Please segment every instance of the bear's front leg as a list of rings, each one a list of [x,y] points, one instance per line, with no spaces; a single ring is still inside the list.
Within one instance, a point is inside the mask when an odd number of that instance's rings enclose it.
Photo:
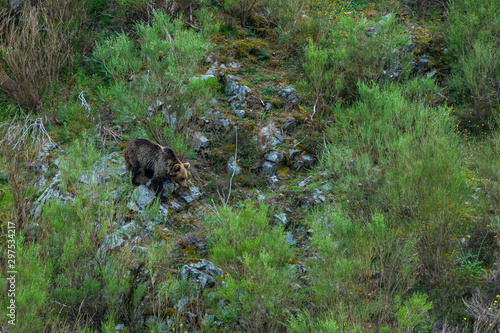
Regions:
[[[166,201],[167,199],[166,197],[162,195],[163,187],[163,183],[162,179],[157,178],[153,178],[152,180],[151,178],[151,182],[154,192],[155,190],[155,195],[160,197],[160,201]]]

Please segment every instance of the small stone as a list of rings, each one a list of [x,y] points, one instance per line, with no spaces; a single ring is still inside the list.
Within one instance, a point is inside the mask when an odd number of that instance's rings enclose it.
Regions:
[[[300,154],[299,156],[295,157],[294,161],[293,166],[296,171],[300,171],[300,170],[309,168],[310,167],[314,164],[314,160],[313,158],[309,156],[304,154]]]
[[[426,74],[426,75],[428,78],[432,78],[434,75],[438,73],[436,70],[432,70],[432,71]]]
[[[285,109],[289,109],[293,107],[299,103],[301,98],[300,97],[297,92],[293,87],[289,86],[285,88],[278,91],[278,94],[289,103],[285,103]]]
[[[289,221],[288,221],[285,213],[279,213],[281,214],[276,214],[272,216],[277,220],[277,221],[282,223],[285,227],[286,226],[288,225]]]
[[[299,187],[305,187],[310,181],[312,177],[313,176],[309,176],[298,184]]]
[[[296,244],[296,240],[294,238],[292,233],[290,232],[288,232],[287,235],[287,242],[289,245],[293,245]]]
[[[237,62],[231,62],[230,64],[229,62],[229,67],[233,69],[237,69],[241,68],[241,64]]]
[[[200,151],[201,149],[208,148],[210,144],[210,140],[203,135],[203,134],[199,132],[195,132],[191,141],[191,147],[196,151]]]
[[[197,186],[190,186],[189,188],[189,192],[186,191],[180,194],[179,197],[184,201],[189,204],[190,203],[202,196],[203,193],[201,192]]]
[[[162,190],[161,195],[166,198],[170,197],[176,190],[180,188],[180,185],[177,184],[170,180],[168,181],[163,182],[163,186]]]
[[[262,170],[264,174],[272,174],[278,170],[279,169],[279,165],[276,164],[268,161],[265,161],[262,165]]]
[[[149,205],[154,199],[156,195],[145,186],[143,185],[142,185],[137,188],[134,191],[132,195],[132,200],[128,203],[127,207],[131,210],[138,212],[144,210],[148,204]]]
[[[284,154],[282,152],[276,151],[269,151],[264,157],[265,160],[276,164],[282,162],[284,158]]]
[[[119,229],[121,234],[125,236],[129,239],[133,236],[136,231],[137,233],[138,228],[134,220],[133,220],[129,223],[124,225]]]
[[[126,326],[123,324],[119,324],[115,326],[115,333],[121,333],[125,331],[126,330]]]
[[[215,286],[215,282],[214,278],[209,275],[202,272],[195,268],[184,265],[182,269],[181,270],[180,274],[182,278],[191,280],[200,285],[202,289],[214,287]]]
[[[245,111],[243,110],[235,110],[233,111],[238,117],[243,118],[245,114]]]
[[[265,107],[265,111],[269,111],[272,107],[272,105],[270,103],[266,103]]]
[[[224,273],[221,269],[217,267],[211,262],[204,259],[201,259],[198,263],[194,264],[191,264],[191,267],[195,268],[208,274],[212,276],[216,276],[221,277]]]
[[[287,117],[286,121],[284,125],[284,130],[286,133],[290,132],[295,128],[297,124],[297,120],[293,117]]]
[[[428,69],[429,64],[429,60],[424,58],[423,58],[419,60],[416,65],[417,66],[417,70],[419,73],[424,72]]]
[[[214,126],[216,130],[223,131],[227,130],[229,128],[230,124],[228,120],[224,118],[222,114],[218,113],[216,113],[216,117],[217,117],[214,123]]]
[[[176,212],[180,212],[180,211],[184,210],[184,206],[183,206],[174,200],[173,199],[170,203],[172,210],[173,208]]]
[[[227,164],[228,173],[237,175],[241,173],[241,168],[237,163],[234,157],[233,155],[229,160]]]
[[[293,282],[289,284],[290,288],[291,288],[295,291],[302,289],[300,288],[302,287],[298,284]]]

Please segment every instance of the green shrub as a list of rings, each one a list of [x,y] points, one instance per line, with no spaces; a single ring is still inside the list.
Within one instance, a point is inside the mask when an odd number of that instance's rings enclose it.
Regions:
[[[500,51],[498,47],[498,32],[500,28],[500,4],[499,0],[491,1],[484,0],[478,1],[456,0],[450,2],[448,17],[449,21],[445,29],[445,35],[458,61],[453,66],[453,75],[450,81],[450,86],[452,90],[452,97],[459,102],[473,107],[476,114],[473,119],[476,126],[487,121],[491,114],[498,111],[500,84]],[[465,120],[470,119],[469,113],[464,114]],[[467,121],[464,121],[465,125],[469,125]]]
[[[44,252],[39,244],[25,242],[25,238],[19,233],[16,237],[16,266],[15,270],[17,271],[15,283],[16,294],[14,298],[16,302],[16,315],[15,326],[16,332],[24,332],[43,331],[46,325],[46,321],[50,314],[47,310],[47,307],[50,302],[49,290],[52,267],[51,263],[44,260]],[[11,298],[8,298],[7,291],[2,294],[2,308],[6,309],[8,303]],[[0,322],[4,323],[3,326],[7,327],[6,322],[7,317],[4,313]],[[5,279],[7,273],[2,273],[2,279]]]
[[[391,228],[382,214],[376,213],[371,218],[371,222],[353,221],[339,208],[330,207],[320,211],[316,215],[312,224],[314,231],[312,244],[319,252],[319,260],[309,262],[310,268],[315,278],[312,288],[316,304],[329,308],[335,306],[335,310],[329,312],[338,324],[346,325],[348,332],[369,325],[379,327],[390,322],[390,318],[398,311],[398,303],[394,297],[403,297],[407,291],[415,286],[415,268],[411,261],[417,259],[415,252],[416,238],[411,236],[403,240],[397,234],[397,229]],[[353,308],[348,304],[357,304]],[[323,267],[330,267],[326,271]]]
[[[214,87],[214,82],[210,80],[193,79],[200,61],[210,44],[206,42],[207,31],[203,30],[198,33],[184,28],[183,17],[172,20],[170,16],[162,11],[156,11],[150,24],[144,23],[138,23],[135,28],[136,32],[142,43],[140,49],[136,48],[132,41],[123,33],[99,44],[93,55],[94,59],[102,63],[108,74],[116,81],[109,89],[111,103],[116,103],[112,97],[121,100],[125,97],[130,100],[130,95],[136,96],[135,100],[142,103],[141,107],[129,107],[129,114],[142,116],[138,119],[147,119],[146,108],[160,101],[169,108],[165,112],[173,115],[176,120],[172,127],[176,130],[180,130],[197,110],[203,109],[208,99],[210,89]],[[124,82],[134,73],[136,78],[129,86]],[[150,110],[153,114],[158,111]],[[148,70],[139,74],[144,69]],[[117,104],[117,108],[123,108]]]
[[[307,79],[301,83],[308,98],[320,114],[328,115],[329,108],[338,100],[354,101],[359,95],[358,88],[358,82],[382,81],[386,79],[383,75],[384,68],[389,75],[395,71],[400,70],[397,80],[402,81],[408,77],[411,57],[411,53],[402,51],[406,42],[403,36],[397,34],[400,30],[394,15],[386,17],[377,27],[377,35],[366,36],[366,30],[369,26],[369,22],[357,19],[355,16],[341,15],[332,22],[332,30],[323,36],[317,41],[310,40],[305,49],[303,68]]]
[[[223,287],[213,293],[222,297],[228,304],[221,308],[214,304],[219,316],[226,317],[228,321],[233,320],[235,316],[246,318],[242,328],[246,330],[257,331],[267,328],[271,330],[281,326],[280,321],[285,320],[285,309],[292,309],[294,302],[300,303],[304,296],[299,291],[293,292],[289,286],[291,282],[297,279],[293,267],[287,264],[292,257],[292,251],[286,240],[282,226],[270,227],[268,216],[270,212],[269,206],[261,205],[255,209],[248,203],[243,209],[220,208],[216,214],[207,220],[207,225],[211,239],[211,257],[216,265],[230,273],[219,280]]]
[[[432,302],[427,302],[427,296],[418,293],[414,293],[411,297],[405,301],[403,306],[399,310],[397,317],[399,325],[399,332],[413,332],[421,330],[423,331],[427,331],[432,328],[432,324],[430,321],[429,311],[433,308]]]
[[[89,172],[94,163],[98,161],[101,156],[96,147],[95,144],[91,138],[83,138],[79,139],[76,139],[70,149],[67,150],[67,154],[61,156],[60,161],[61,182],[60,186],[62,191],[68,190],[72,185],[76,183],[78,179],[87,172]]]

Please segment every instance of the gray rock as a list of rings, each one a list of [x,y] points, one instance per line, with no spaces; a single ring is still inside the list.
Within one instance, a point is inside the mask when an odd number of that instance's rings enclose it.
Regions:
[[[370,27],[367,31],[367,36],[369,36],[376,35],[377,33],[377,32],[375,27]]]
[[[242,169],[241,168],[237,163],[233,155],[229,160],[227,164],[227,168],[229,173],[232,174],[234,173],[236,175],[240,174]]]
[[[224,118],[224,115],[219,112],[217,112],[213,115],[215,115],[216,119],[214,122],[214,126],[216,130],[223,131],[227,130],[229,128],[230,124],[228,120]]]
[[[438,73],[436,70],[433,70],[425,75],[427,75],[427,77],[431,78]]]
[[[247,106],[247,102],[241,102],[241,103],[237,101],[234,101],[230,103],[231,107],[233,110],[241,108],[246,108]]]
[[[199,198],[203,194],[199,189],[197,186],[190,186],[189,188],[189,192],[185,191],[179,194],[179,197],[185,202],[189,204],[190,203]]]
[[[217,77],[215,75],[211,74],[205,74],[207,75],[203,75],[198,77],[194,77],[191,79],[196,80],[203,80],[203,81],[212,79],[217,80]]]
[[[274,123],[271,124],[267,126],[266,126],[261,129],[261,134],[263,141],[261,144],[263,148],[270,147],[275,147],[283,141],[284,139],[277,127],[276,127]]]
[[[288,244],[291,245],[292,245],[296,244],[296,240],[294,238],[292,233],[290,232],[288,232],[287,235],[287,239],[286,239]]]
[[[123,324],[119,324],[115,326],[115,333],[121,333],[125,331],[126,330],[126,326]]]
[[[280,182],[279,181],[278,177],[275,175],[271,175],[269,178],[270,183],[270,187],[272,187],[276,185],[276,184]]]
[[[415,49],[416,45],[415,43],[411,42],[410,42],[405,46],[404,51],[412,52]]]
[[[205,314],[201,322],[202,326],[209,326],[213,324],[215,320],[215,316],[205,313]]]
[[[119,229],[120,233],[128,239],[132,238],[133,235],[139,231],[139,227],[136,224],[134,220],[133,220],[129,223],[124,225]]]
[[[143,211],[155,198],[155,194],[151,191],[145,186],[141,185],[134,190],[131,201],[128,203],[127,207],[131,210],[138,212]]]
[[[115,249],[120,248],[125,244],[125,240],[118,230],[116,231],[111,234],[107,235],[103,243],[98,250],[98,254],[102,255],[106,253]]]
[[[272,107],[272,105],[270,103],[266,103],[265,106],[265,111],[269,111]]]
[[[430,60],[423,58],[419,60],[416,65],[417,69],[418,72],[421,73],[427,71],[429,65],[429,61]]]
[[[329,192],[333,190],[333,186],[330,184],[326,182],[325,181],[321,187],[321,189],[325,192]]]
[[[289,109],[293,107],[299,103],[301,98],[300,97],[297,92],[293,87],[289,86],[285,88],[278,91],[278,94],[287,102],[285,105],[285,109]]]
[[[273,150],[273,151],[268,152],[264,157],[265,160],[275,164],[277,164],[281,163],[284,159],[284,155],[282,152]]]
[[[193,136],[190,144],[192,148],[196,151],[200,151],[202,149],[208,148],[210,144],[210,140],[203,135],[203,134],[199,132],[195,132]]]
[[[243,110],[234,110],[233,112],[239,117],[243,118],[245,114],[245,111]]]
[[[21,14],[21,13],[23,9],[24,5],[23,1],[13,0],[15,1],[11,1],[10,4],[11,9],[17,17],[18,16]]]
[[[43,209],[44,204],[51,201],[55,199],[59,199],[64,203],[69,201],[73,201],[75,199],[71,195],[67,194],[62,194],[57,188],[60,183],[60,172],[58,172],[54,178],[52,182],[42,193],[38,198],[32,205],[30,209],[30,214],[37,218],[39,217]]]
[[[130,247],[130,251],[133,252],[144,253],[144,255],[147,251],[147,247],[134,245]]]
[[[309,176],[298,184],[299,187],[305,187],[310,181],[312,177],[313,176]]]
[[[171,201],[170,202],[171,208],[175,210],[176,212],[180,212],[180,211],[184,210],[184,206],[177,202],[178,201],[173,200]]]
[[[264,161],[264,162],[262,165],[262,172],[269,175],[274,174],[279,168],[279,164],[273,163],[268,161]]]
[[[226,94],[229,98],[229,101],[232,101],[234,99],[239,99],[237,100],[242,101],[246,98],[246,94],[251,92],[251,89],[244,85],[239,83],[240,78],[236,76],[231,75],[227,75],[226,80]]]
[[[118,176],[122,177],[126,175],[127,174],[127,170],[125,164],[122,164],[116,171]]]
[[[173,306],[178,309],[179,313],[182,313],[187,304],[189,303],[190,299],[190,298],[186,296],[186,297],[181,298],[178,302],[176,306]]]
[[[297,171],[298,171],[309,168],[314,164],[314,160],[313,158],[309,156],[304,154],[299,154],[301,155],[296,156],[293,161],[293,168]]]
[[[175,115],[173,112],[169,112],[165,110],[163,113],[163,123],[165,123],[169,125],[173,130],[176,130],[177,128],[177,120]]]
[[[289,149],[288,152],[288,161],[293,161],[293,160],[301,151],[297,149]],[[293,166],[293,164],[289,165],[292,166]]]
[[[178,189],[180,188],[180,185],[177,184],[170,180],[169,181],[165,181],[163,184],[163,188],[161,194],[163,196],[168,198],[169,197]]]
[[[297,119],[293,117],[287,117],[286,121],[284,125],[284,130],[286,133],[290,132],[294,129],[296,128],[297,123]]]
[[[288,221],[285,213],[279,213],[281,214],[276,214],[272,216],[277,220],[277,221],[282,223],[285,227],[286,226],[289,224],[289,221]]]
[[[217,276],[221,277],[224,273],[221,269],[217,267],[212,263],[211,262],[204,259],[201,259],[198,263],[194,264],[190,264],[192,265],[190,266],[199,270],[212,276]]]
[[[230,62],[228,66],[232,69],[237,69],[241,68],[241,64],[237,62]]]
[[[200,285],[203,289],[207,288],[211,288],[215,286],[215,282],[214,278],[209,275],[204,273],[197,269],[189,266],[185,264],[181,270],[180,274],[183,279],[186,279],[191,280]]]

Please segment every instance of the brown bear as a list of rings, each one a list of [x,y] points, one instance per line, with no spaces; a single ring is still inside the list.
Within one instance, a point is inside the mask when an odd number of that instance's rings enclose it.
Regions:
[[[151,183],[156,195],[160,195],[163,188],[163,182],[169,179],[185,188],[188,187],[187,182],[187,173],[186,169],[190,167],[190,163],[182,163],[175,155],[172,149],[168,147],[164,147],[149,140],[145,139],[134,139],[126,147],[124,153],[124,159],[127,170],[132,172],[132,183],[137,186],[139,184],[136,180],[140,170],[143,170],[146,176],[151,179]]]

